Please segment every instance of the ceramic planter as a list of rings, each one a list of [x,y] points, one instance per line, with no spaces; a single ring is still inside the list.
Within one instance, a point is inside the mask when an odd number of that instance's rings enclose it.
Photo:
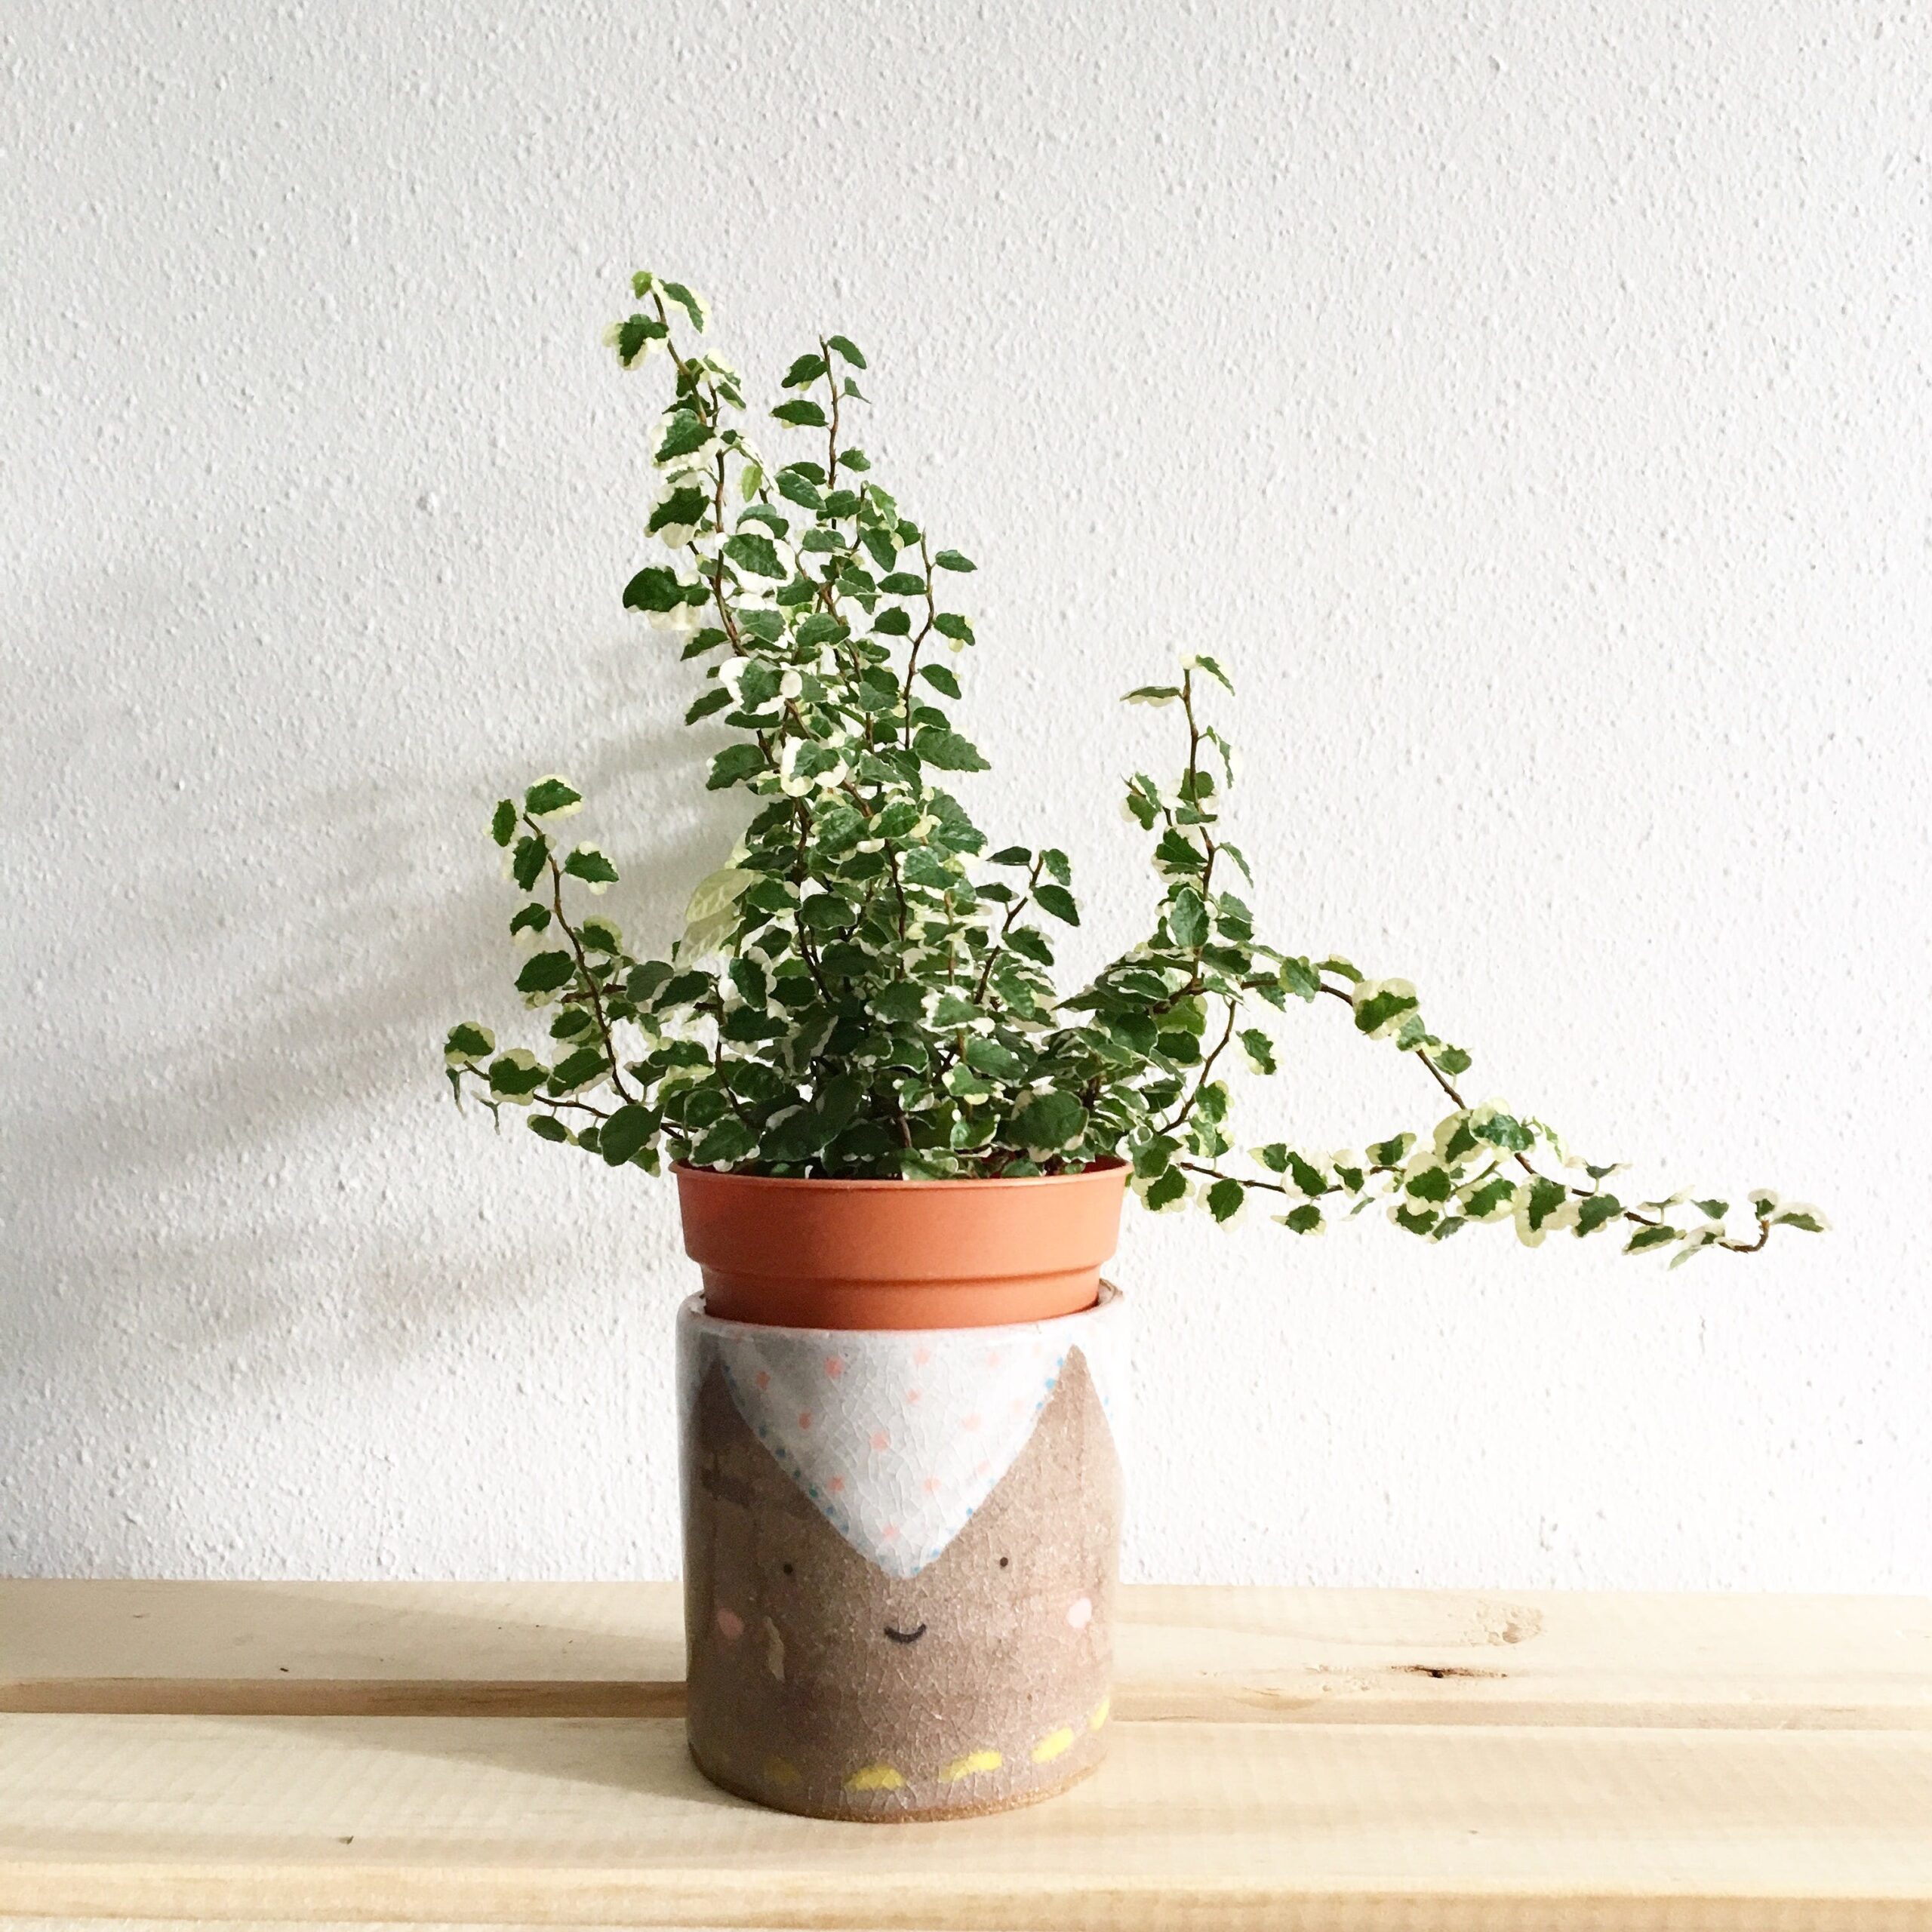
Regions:
[[[836,1819],[884,1820],[971,1815],[1029,1802],[1065,1788],[1094,1768],[1106,1747],[1121,1490],[1117,1442],[1127,1379],[1126,1309],[1110,1287],[1094,1306],[1038,1322],[945,1328],[844,1330],[724,1321],[695,1297],[678,1315],[690,1739],[698,1767],[724,1789],[777,1808]],[[991,1183],[953,1183],[946,1192],[963,1198]]]

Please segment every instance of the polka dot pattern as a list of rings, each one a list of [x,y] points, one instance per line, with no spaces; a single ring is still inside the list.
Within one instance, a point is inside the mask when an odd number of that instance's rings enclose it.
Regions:
[[[935,1561],[983,1503],[1028,1441],[1072,1347],[1081,1349],[1117,1442],[1121,1439],[1128,1365],[1124,1303],[1110,1285],[1095,1309],[1051,1321],[1000,1328],[899,1332],[786,1329],[714,1321],[695,1297],[680,1312],[680,1382],[687,1426],[697,1390],[714,1360],[721,1364],[737,1407],[774,1457],[845,1540],[888,1574],[909,1577]]]

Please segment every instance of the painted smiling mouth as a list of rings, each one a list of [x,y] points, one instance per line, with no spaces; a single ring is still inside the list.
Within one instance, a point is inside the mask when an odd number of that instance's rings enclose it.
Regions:
[[[884,1634],[892,1641],[900,1644],[909,1644],[918,1640],[926,1632],[928,1626],[923,1622],[910,1632],[903,1632],[891,1626],[884,1626]]]

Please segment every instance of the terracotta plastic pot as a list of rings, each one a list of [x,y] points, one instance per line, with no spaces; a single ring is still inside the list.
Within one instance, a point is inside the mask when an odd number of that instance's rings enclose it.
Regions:
[[[1051,1319],[1094,1306],[1099,1294],[1100,1268],[1115,1251],[1128,1169],[1113,1161],[1066,1176],[922,1181],[767,1178],[679,1166],[676,1169],[686,1251],[701,1266],[706,1312],[724,1320],[832,1329],[961,1328]]]
[[[1050,1797],[1095,1768],[1110,1738],[1111,1633],[1122,1497],[1117,1440],[1128,1382],[1127,1308],[1112,1287],[1088,1311],[1035,1324],[931,1331],[838,1331],[721,1321],[694,1297],[678,1318],[690,1746],[700,1769],[726,1789],[778,1809],[857,1821],[971,1816]]]

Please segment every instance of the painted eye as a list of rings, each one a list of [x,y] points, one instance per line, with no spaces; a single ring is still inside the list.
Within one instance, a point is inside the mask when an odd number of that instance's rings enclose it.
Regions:
[[[1003,1569],[1009,1567],[1010,1558],[1003,1555],[998,1560],[998,1567]]]

